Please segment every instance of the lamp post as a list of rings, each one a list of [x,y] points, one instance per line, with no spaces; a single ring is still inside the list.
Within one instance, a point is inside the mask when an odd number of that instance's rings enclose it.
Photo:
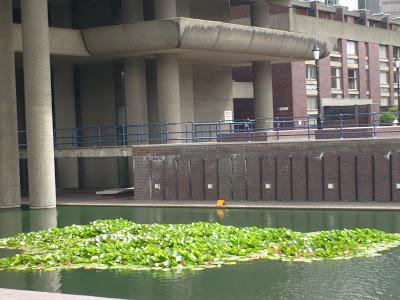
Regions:
[[[312,50],[314,57],[316,68],[317,89],[317,106],[318,110],[317,121],[317,127],[318,129],[322,129],[323,127],[323,123],[321,115],[321,104],[320,85],[320,71],[319,66],[320,54],[320,50],[317,43],[316,41]]]
[[[397,105],[397,125],[400,125],[399,123],[400,109],[400,57],[398,54],[396,58],[395,57],[394,65],[396,69],[397,83],[397,100],[398,98]]]

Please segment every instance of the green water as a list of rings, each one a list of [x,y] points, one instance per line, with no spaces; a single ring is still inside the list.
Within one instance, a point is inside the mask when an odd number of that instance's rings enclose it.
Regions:
[[[173,275],[166,273],[144,272],[90,271],[79,270],[55,272],[0,272],[0,287],[31,290],[143,300],[162,300],[205,299],[209,300],[248,299],[252,300],[265,299],[400,299],[400,248],[373,258],[316,262],[312,263],[295,263],[263,261],[250,262],[197,272],[188,272]],[[400,232],[400,213],[392,212],[309,211],[261,210],[232,210],[182,209],[61,207],[56,210],[0,210],[0,238],[20,232],[35,231],[57,226],[61,227],[73,224],[85,224],[98,218],[124,218],[133,220],[138,223],[188,223],[196,221],[218,222],[235,226],[286,227],[305,232],[318,230],[363,227],[375,228],[389,232]],[[0,256],[6,256],[14,253],[9,251],[0,251]]]

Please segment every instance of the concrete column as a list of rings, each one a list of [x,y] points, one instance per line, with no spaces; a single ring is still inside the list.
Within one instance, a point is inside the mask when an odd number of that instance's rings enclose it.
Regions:
[[[130,23],[143,21],[143,1],[145,0],[122,0],[121,4],[122,18],[123,23]]]
[[[135,124],[139,123],[146,124],[147,122],[147,100],[146,77],[146,70],[145,61],[142,59],[126,59],[125,62],[125,92],[126,110],[127,124]]]
[[[146,63],[144,59],[136,58],[132,58],[130,59],[126,59],[124,64],[125,84],[125,95],[126,121],[128,125],[137,124],[148,124],[147,92],[146,77]],[[122,0],[122,15],[123,23],[128,23],[141,22],[144,20],[143,13],[143,0]],[[133,185],[133,174],[134,173],[132,156],[128,158],[129,182],[132,187]],[[128,141],[135,136],[128,136],[131,134],[140,134],[142,129],[128,127],[127,131],[128,137]],[[143,128],[144,133],[148,132],[148,128]],[[143,139],[148,140],[147,135]]]
[[[180,81],[181,115],[181,122],[189,122],[195,120],[194,111],[194,97],[193,74],[193,66],[191,61],[180,62]]]
[[[172,122],[176,123],[181,121],[180,85],[179,64],[177,59],[174,55],[162,54],[157,57],[157,87],[158,95],[159,117],[160,122]]]
[[[252,26],[261,27],[267,27],[267,23],[269,12],[269,4],[264,1],[266,0],[255,0],[257,1],[250,5],[251,23]]]
[[[146,64],[144,59],[127,59],[124,64],[125,80],[125,96],[126,118],[126,123],[129,125],[138,124],[148,124],[147,94],[146,75]],[[135,134],[141,134],[142,130],[144,134],[144,141],[148,140],[148,127],[144,128],[134,127],[127,127],[128,143],[132,143],[136,138]],[[133,186],[133,161],[131,156],[128,159],[129,181],[130,185]]]
[[[177,15],[177,5],[176,0],[167,0],[169,1],[163,0],[156,0],[154,1],[155,13],[155,19],[160,19],[175,18]]]
[[[12,48],[12,0],[0,1],[0,94],[0,208],[19,207],[21,203],[20,194],[19,161],[17,123],[17,114],[15,72],[14,55]]]
[[[27,136],[27,149],[30,203],[31,208],[51,208],[56,206],[55,178],[53,133],[51,86],[49,44],[48,11],[47,0],[37,0],[33,1],[21,1],[22,15],[22,27],[24,74],[25,93]]]
[[[273,101],[272,78],[272,66],[270,61],[261,61],[259,62],[253,62],[253,82],[255,105],[255,118],[260,119],[273,118]]]
[[[54,91],[55,121],[57,129],[70,129],[76,127],[76,121],[75,100],[74,91],[73,64],[57,64],[53,66]],[[76,158],[65,158],[61,159],[56,159],[57,181],[57,187],[62,188],[79,188],[78,159]],[[61,144],[66,143],[73,143],[73,139],[74,131],[70,130],[64,130],[62,131],[57,131],[57,137],[58,148],[66,148]]]
[[[270,61],[262,61],[258,62],[253,62],[253,83],[255,106],[255,119],[267,119],[273,118],[273,101],[272,78],[272,66]],[[253,4],[251,6],[251,22],[252,26],[263,27],[267,27],[267,23],[269,12],[269,5],[263,0],[258,0]],[[271,124],[265,124],[264,127],[271,127]]]
[[[126,112],[127,124],[147,123],[147,98],[146,75],[146,67],[144,59],[137,58],[125,59],[124,69],[125,77],[125,92]],[[124,23],[131,23],[143,21],[143,0],[122,0],[122,18]]]

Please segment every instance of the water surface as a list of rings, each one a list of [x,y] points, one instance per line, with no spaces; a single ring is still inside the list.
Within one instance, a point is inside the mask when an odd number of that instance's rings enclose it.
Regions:
[[[143,272],[93,271],[80,270],[47,272],[40,271],[18,272],[0,272],[0,287],[9,288],[111,297],[142,300],[162,300],[205,299],[209,300],[250,299],[400,299],[400,249],[395,249],[377,257],[307,263],[294,263],[270,261],[256,261],[197,272],[187,272],[176,275],[165,273]],[[16,233],[41,230],[57,226],[62,227],[73,224],[86,224],[96,219],[121,218],[130,219],[138,223],[188,223],[197,221],[216,222],[234,226],[285,227],[305,232],[329,229],[337,229],[363,227],[375,228],[389,232],[400,232],[400,214],[396,212],[311,211],[299,210],[223,210],[201,209],[119,208],[72,207],[61,207],[56,210],[0,210],[0,237],[10,236]],[[12,254],[1,250],[0,257]]]

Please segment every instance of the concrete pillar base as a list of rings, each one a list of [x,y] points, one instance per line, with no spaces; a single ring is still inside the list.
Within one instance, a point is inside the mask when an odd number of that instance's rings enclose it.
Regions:
[[[0,209],[8,209],[19,208],[22,206],[20,205],[9,205],[11,206],[5,205],[0,205]]]
[[[31,206],[30,204],[29,208],[32,210],[37,210],[48,209],[52,209],[56,208],[56,205],[52,206]]]

